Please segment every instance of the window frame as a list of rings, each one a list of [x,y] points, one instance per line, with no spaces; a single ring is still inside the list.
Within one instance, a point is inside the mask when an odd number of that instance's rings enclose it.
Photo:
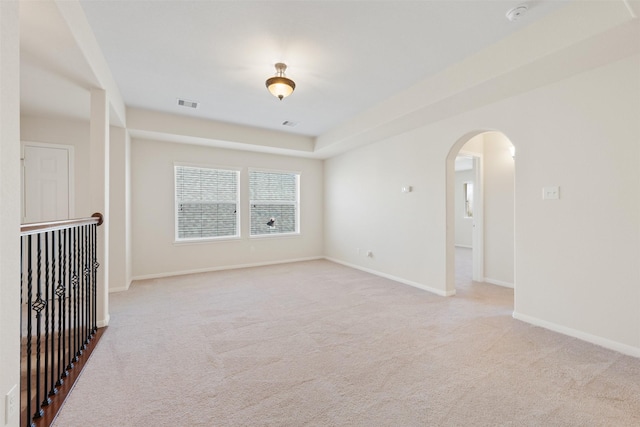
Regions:
[[[465,181],[463,184],[463,202],[464,208],[463,217],[466,219],[472,219],[474,215],[474,181]]]
[[[292,237],[301,235],[301,226],[300,222],[301,214],[301,205],[300,201],[301,187],[301,172],[296,170],[283,170],[263,168],[248,168],[247,178],[248,202],[249,211],[248,220],[248,228],[249,238],[252,239]],[[296,187],[296,198],[295,202],[282,201],[258,202],[251,199],[251,174],[254,172],[261,172],[266,173],[294,175]],[[252,234],[252,213],[253,205],[277,205],[290,204],[294,206],[295,212],[295,231],[274,233],[258,234]]]
[[[222,241],[237,240],[241,238],[241,231],[242,227],[241,222],[241,168],[206,164],[201,164],[174,162],[173,166],[174,182],[174,244],[189,244]],[[231,172],[235,173],[236,177],[236,193],[235,204],[236,208],[235,217],[235,234],[227,236],[188,237],[184,238],[179,238],[179,206],[181,203],[178,199],[178,173],[177,175],[178,168],[191,168]],[[219,202],[208,202],[203,204],[210,204],[221,203]]]

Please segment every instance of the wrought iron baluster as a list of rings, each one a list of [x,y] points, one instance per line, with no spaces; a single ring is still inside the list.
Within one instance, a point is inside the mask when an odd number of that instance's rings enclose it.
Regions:
[[[41,402],[41,406],[47,406],[51,401],[48,396],[49,389],[48,385],[49,381],[49,314],[50,310],[49,297],[50,275],[49,259],[50,255],[49,246],[49,232],[45,232],[43,238],[44,236],[44,276],[42,281],[44,288],[44,295],[40,294],[40,295],[44,302],[43,312],[44,316],[44,347],[43,354],[44,358],[42,368],[43,380],[43,401]]]
[[[44,412],[41,407],[40,401],[42,368],[41,359],[41,322],[42,324],[41,313],[47,304],[42,298],[42,235],[37,235],[37,293],[36,298],[33,302],[32,306],[36,313],[36,388],[36,406],[33,418],[38,418],[43,416]]]
[[[75,341],[73,337],[74,331],[73,333],[75,319],[74,315],[75,309],[74,299],[77,282],[75,248],[75,239],[76,229],[70,230],[69,248],[70,266],[70,280],[69,299],[68,303],[69,307],[68,312],[69,312],[68,321],[69,325],[68,330],[68,341],[69,359],[68,370],[73,368],[75,360],[75,356],[73,348]]]
[[[76,336],[76,356],[79,357],[82,352],[82,321],[83,317],[82,308],[82,292],[84,285],[84,256],[83,252],[84,250],[82,242],[83,242],[83,229],[81,226],[78,230],[78,269],[79,279],[76,298],[76,302],[78,310],[77,313]]]
[[[57,354],[58,376],[56,384],[58,387],[64,384],[63,378],[67,376],[67,372],[65,366],[63,365],[65,348],[64,331],[64,325],[65,317],[64,313],[65,307],[65,277],[66,271],[65,267],[66,255],[66,230],[59,230],[58,241],[59,267],[58,284],[55,293],[58,298],[58,335],[58,349]]]
[[[30,234],[27,238],[27,332],[26,355],[27,372],[26,383],[26,410],[29,418],[32,413],[32,360],[32,315],[33,277],[32,250],[32,237]]]
[[[87,295],[86,299],[87,311],[87,342],[91,341],[93,335],[92,318],[92,307],[93,309],[92,300],[93,272],[93,265],[92,242],[92,230],[93,226],[89,225],[87,228],[87,248],[88,274]]]
[[[82,348],[86,350],[90,338],[88,317],[89,315],[89,303],[88,296],[89,298],[90,276],[91,271],[90,268],[88,244],[89,234],[89,225],[85,225],[83,228],[83,253],[84,267],[83,271],[84,275],[83,294],[83,339]]]
[[[100,265],[97,260],[97,226],[95,223],[92,227],[93,243],[92,241],[93,276],[92,285],[93,305],[92,303],[93,309],[92,333],[96,334],[97,330],[97,270]]]
[[[65,334],[63,338],[65,341],[65,350],[64,354],[66,366],[66,370],[69,371],[71,358],[69,353],[71,348],[70,335],[71,309],[72,278],[71,245],[72,245],[71,241],[72,229],[67,230],[66,243],[65,241],[66,246],[65,251],[66,255],[65,270],[66,268],[65,287]]]
[[[56,381],[57,372],[56,367],[55,348],[56,330],[55,332],[56,309],[55,293],[56,287],[56,260],[59,256],[56,245],[56,234],[59,240],[59,231],[55,232],[51,231],[51,255],[50,259],[51,267],[51,275],[48,290],[48,299],[49,297],[49,288],[50,290],[50,304],[51,308],[50,313],[51,318],[50,351],[50,388],[48,394],[50,396],[57,394]]]
[[[72,330],[73,330],[73,346],[72,351],[74,351],[73,359],[76,363],[79,359],[79,347],[78,343],[79,331],[79,292],[81,279],[81,264],[79,243],[80,239],[80,233],[78,229],[74,229],[74,258],[75,280],[73,288],[74,292],[74,299],[73,306],[74,304],[73,316],[74,322]]]
[[[83,313],[82,306],[82,301],[84,282],[84,248],[82,244],[83,240],[83,229],[81,226],[78,230],[78,268],[79,280],[76,298],[77,311],[76,324],[76,359],[79,359],[82,353],[83,348],[82,325],[82,317]]]
[[[87,255],[88,263],[88,273],[87,300],[87,331],[88,341],[92,340],[93,334],[93,296],[93,270],[94,258],[92,250],[93,238],[93,225],[89,225],[87,228],[88,243],[87,246],[88,257]]]
[[[79,281],[77,301],[78,305],[78,321],[77,326],[78,328],[76,349],[78,357],[82,354],[83,346],[83,329],[84,313],[82,301],[83,301],[83,292],[85,284],[85,257],[84,253],[85,249],[83,244],[84,240],[84,227],[80,227],[78,231],[79,233],[78,245],[79,249],[79,267],[80,281]]]
[[[88,340],[90,341],[93,336],[93,321],[92,323],[93,315],[93,291],[92,293],[93,285],[93,275],[94,269],[93,265],[95,261],[94,258],[92,249],[93,245],[93,225],[87,226],[88,242],[87,250],[88,252],[88,265],[89,273],[88,277],[87,298],[87,326]]]
[[[23,325],[24,317],[24,301],[23,297],[24,291],[24,275],[25,269],[24,258],[24,243],[25,239],[23,235],[20,238],[20,328],[21,350],[21,359],[25,358],[24,357],[24,349],[22,343],[23,338],[24,334],[24,323]],[[26,384],[21,384],[21,389],[22,387]],[[30,414],[30,410],[26,413]],[[28,400],[28,394],[27,397]]]

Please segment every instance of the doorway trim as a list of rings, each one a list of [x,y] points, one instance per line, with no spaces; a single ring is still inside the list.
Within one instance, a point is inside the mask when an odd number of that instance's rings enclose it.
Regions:
[[[484,185],[483,178],[483,154],[471,151],[459,150],[456,156],[460,155],[472,158],[473,162],[474,177],[473,198],[473,215],[472,238],[472,280],[480,282],[484,281],[484,193],[483,189]]]

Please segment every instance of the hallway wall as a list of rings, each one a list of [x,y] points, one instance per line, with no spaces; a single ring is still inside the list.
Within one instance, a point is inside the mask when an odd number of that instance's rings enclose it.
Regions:
[[[484,143],[483,161],[484,201],[484,274],[486,282],[509,287],[514,287],[514,167],[515,159],[511,157],[510,148],[512,144],[503,133],[496,132],[483,133]]]
[[[446,185],[445,160],[453,144],[470,131],[500,130],[517,146],[516,209],[516,248],[515,273],[517,277],[515,317],[626,352],[640,355],[640,270],[636,267],[640,254],[640,194],[628,191],[630,183],[640,183],[637,161],[640,150],[640,96],[640,56],[636,55],[580,74],[556,83],[391,137],[327,160],[325,167],[325,252],[330,258],[446,293]],[[541,200],[542,187],[560,185],[561,200]],[[409,184],[415,188],[412,193],[401,194],[400,187]],[[363,257],[356,248],[371,250],[374,257]]]

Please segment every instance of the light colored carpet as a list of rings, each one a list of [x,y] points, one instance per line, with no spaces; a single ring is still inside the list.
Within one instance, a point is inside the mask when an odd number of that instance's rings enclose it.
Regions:
[[[54,425],[58,427],[79,426],[581,426],[640,426],[640,360],[635,359],[512,319],[513,292],[509,289],[477,283],[458,284],[458,296],[445,298],[326,261],[315,261],[136,282],[128,292],[111,295],[111,323]]]

